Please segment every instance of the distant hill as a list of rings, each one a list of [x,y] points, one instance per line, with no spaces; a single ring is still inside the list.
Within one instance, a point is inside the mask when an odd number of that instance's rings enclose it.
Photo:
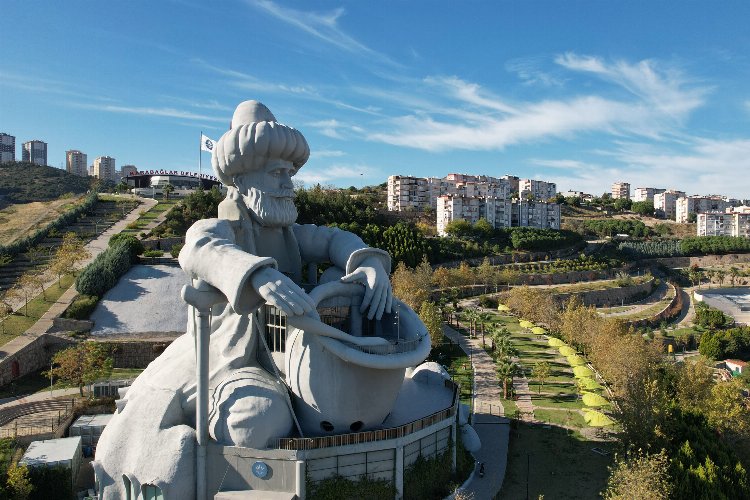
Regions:
[[[80,177],[54,167],[42,166],[26,162],[11,162],[0,165],[0,207],[8,204],[55,200],[65,193],[79,194],[88,191],[95,179],[87,177]]]

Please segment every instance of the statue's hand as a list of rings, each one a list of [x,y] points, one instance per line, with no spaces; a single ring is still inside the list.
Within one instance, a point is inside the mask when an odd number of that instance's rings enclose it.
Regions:
[[[392,308],[392,292],[389,277],[380,260],[374,257],[368,257],[362,261],[361,265],[351,273],[341,278],[341,282],[358,282],[362,283],[366,286],[366,290],[360,310],[363,313],[369,306],[368,319],[381,319],[384,311],[390,313]]]
[[[310,296],[289,278],[277,270],[271,267],[265,267],[254,271],[250,278],[251,284],[260,296],[265,300],[267,304],[272,305],[282,310],[289,316],[296,316],[305,314],[315,309],[316,305]]]

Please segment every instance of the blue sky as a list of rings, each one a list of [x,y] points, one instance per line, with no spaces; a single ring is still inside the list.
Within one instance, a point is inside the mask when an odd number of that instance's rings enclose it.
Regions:
[[[60,166],[66,149],[81,149],[92,159],[101,155],[115,156],[118,165],[197,171],[199,131],[217,139],[226,129],[235,105],[248,98],[265,102],[280,121],[303,131],[313,154],[298,176],[308,185],[315,182],[342,186],[381,183],[392,173],[442,176],[452,172],[529,177],[556,181],[559,189],[602,193],[617,179],[639,186],[674,187],[696,194],[717,193],[750,199],[750,2],[552,1],[277,2],[268,0],[127,2],[51,1],[4,1],[0,18],[0,131],[17,136],[17,144],[36,137],[49,143],[49,163]]]

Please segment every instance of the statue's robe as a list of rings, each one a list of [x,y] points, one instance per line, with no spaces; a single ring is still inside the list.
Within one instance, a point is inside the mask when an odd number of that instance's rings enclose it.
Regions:
[[[191,278],[202,279],[222,292],[228,302],[212,307],[209,359],[209,393],[238,371],[256,368],[255,377],[264,377],[269,384],[278,384],[273,375],[261,367],[262,352],[257,332],[263,330],[263,325],[257,325],[254,313],[264,302],[250,284],[250,276],[258,269],[271,266],[290,276],[296,283],[301,283],[303,263],[330,263],[333,267],[326,274],[335,276],[354,271],[366,257],[374,256],[380,259],[386,272],[390,272],[390,257],[385,251],[367,247],[357,235],[334,228],[295,224],[289,227],[270,230],[255,223],[237,190],[230,187],[227,197],[219,206],[219,218],[199,220],[187,231],[185,244],[179,255],[180,265]],[[124,487],[129,482],[136,493],[144,483],[158,485],[167,498],[194,498],[196,373],[194,318],[189,314],[187,333],[174,341],[136,380],[128,390],[116,413],[99,439],[94,466],[103,499],[127,498]],[[263,426],[262,415],[254,425]],[[269,236],[277,242],[268,245]]]

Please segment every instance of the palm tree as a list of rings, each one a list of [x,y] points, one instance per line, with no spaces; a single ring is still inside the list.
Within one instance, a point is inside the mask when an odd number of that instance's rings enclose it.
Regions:
[[[469,322],[469,334],[473,339],[474,335],[476,322],[478,318],[478,312],[473,309],[469,309],[463,312],[464,320]]]
[[[517,355],[518,351],[513,344],[509,337],[502,337],[496,341],[495,346],[495,352],[498,358],[510,358]]]
[[[726,271],[722,269],[716,269],[714,273],[719,282],[720,287],[722,285],[726,276]]]
[[[169,184],[164,185],[162,189],[166,199],[169,199],[169,194],[174,191],[174,186],[168,183]]]
[[[518,373],[519,368],[517,364],[513,362],[510,358],[503,358],[498,364],[496,368],[497,377],[503,383],[503,395],[504,399],[508,399],[508,382],[510,381],[511,387],[514,378]]]
[[[740,272],[738,268],[734,266],[733,265],[730,269],[731,283],[732,286],[735,286],[735,282],[737,277],[739,276]]]
[[[485,324],[489,323],[492,316],[486,312],[481,312],[483,313],[478,313],[477,318],[480,325],[482,338],[482,347],[485,348]]]
[[[510,333],[506,327],[498,324],[494,324],[492,328],[491,335],[491,339],[492,343],[491,347],[493,351],[496,349],[496,344],[505,338],[510,339]]]

